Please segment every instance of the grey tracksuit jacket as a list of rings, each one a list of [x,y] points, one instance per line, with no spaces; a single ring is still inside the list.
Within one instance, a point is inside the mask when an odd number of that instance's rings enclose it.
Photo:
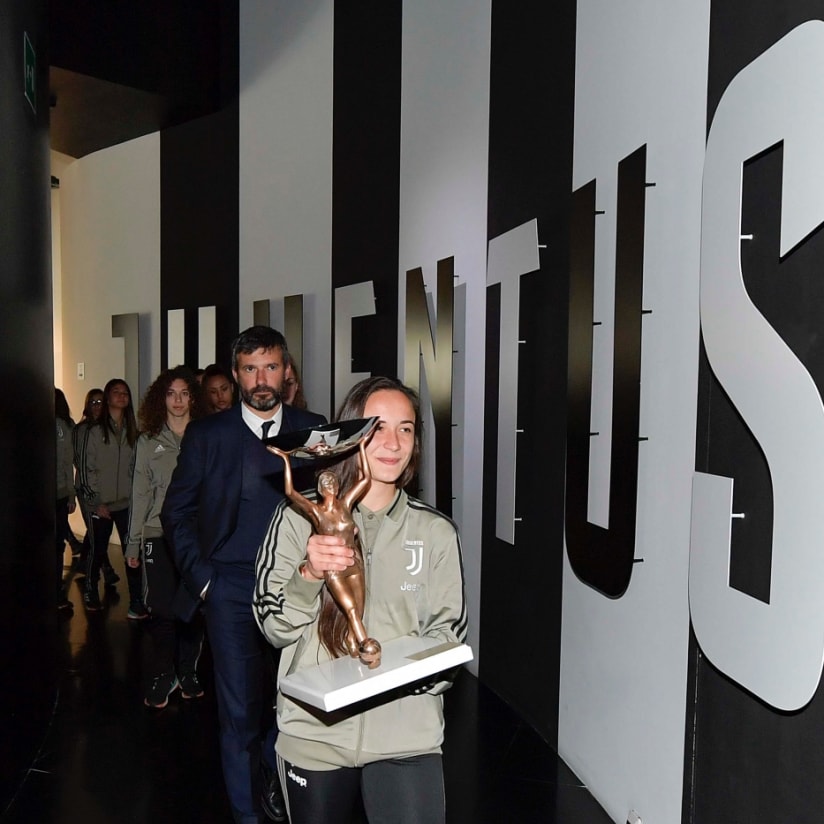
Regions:
[[[72,467],[73,462],[72,427],[70,423],[60,418],[56,418],[56,444],[57,448],[56,457],[56,496],[57,500],[67,498],[71,504],[75,499],[75,492]]]
[[[380,517],[356,506],[353,514],[363,543],[367,589],[364,621],[368,634],[383,643],[402,636],[426,636],[448,641],[464,641],[467,621],[460,543],[455,524],[432,508],[400,491],[376,528],[368,519]],[[341,711],[322,721],[279,691],[277,702],[279,733],[276,749],[282,757],[307,769],[328,769],[341,766],[357,766],[377,760],[439,752],[443,737],[442,691],[450,685],[443,681],[424,693],[407,695],[354,715]],[[279,677],[330,658],[318,639],[317,623],[323,583],[304,580],[297,567],[305,557],[311,524],[285,501],[275,513],[257,557],[254,613],[261,630],[273,645],[282,648]]]
[[[135,446],[130,503],[129,537],[126,552],[126,558],[139,558],[142,539],[163,535],[160,514],[166,493],[179,456],[181,439],[164,424],[163,429],[156,435],[141,434]]]
[[[127,441],[125,426],[117,433],[110,429],[108,445],[103,438],[103,426],[93,425],[88,430],[84,459],[79,469],[81,486],[85,494],[85,504],[91,510],[103,503],[114,511],[122,510],[128,506],[131,482],[130,472],[133,448]]]

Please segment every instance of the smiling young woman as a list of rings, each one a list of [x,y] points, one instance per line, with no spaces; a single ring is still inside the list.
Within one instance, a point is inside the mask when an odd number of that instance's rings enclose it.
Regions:
[[[361,382],[350,391],[336,419],[346,420],[376,416],[380,421],[365,449],[372,484],[352,509],[364,555],[366,578],[366,615],[371,636],[388,640],[405,636],[432,637],[445,642],[466,639],[466,611],[459,536],[453,522],[403,490],[415,475],[420,454],[421,426],[417,393],[392,378],[375,377]],[[334,715],[308,710],[282,693],[278,693],[278,763],[292,824],[345,821],[360,795],[369,820],[390,820],[404,824],[437,824],[445,819],[441,752],[443,733],[442,693],[451,683],[443,681],[392,695],[366,709],[339,710]],[[318,631],[326,570],[343,570],[354,563],[352,551],[338,535],[315,535],[307,518],[285,502],[277,508],[258,556],[254,606],[257,622],[272,644],[282,648],[280,676],[332,658]],[[332,467],[342,496],[359,481],[357,454]],[[412,546],[420,562],[410,572],[408,551]]]

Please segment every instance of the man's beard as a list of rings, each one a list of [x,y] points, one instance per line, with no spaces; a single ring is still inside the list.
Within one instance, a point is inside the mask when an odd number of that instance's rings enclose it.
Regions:
[[[282,395],[280,391],[269,386],[265,385],[257,385],[249,390],[241,388],[241,395],[244,402],[250,407],[258,411],[269,411],[275,408],[281,403]],[[263,398],[255,397],[255,393],[270,393],[268,398]]]

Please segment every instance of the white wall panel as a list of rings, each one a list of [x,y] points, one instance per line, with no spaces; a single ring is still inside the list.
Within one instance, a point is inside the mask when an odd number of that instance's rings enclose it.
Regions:
[[[54,339],[54,374],[55,386],[62,389],[63,377],[62,281],[61,237],[60,200],[60,189],[56,188],[51,191],[52,284],[53,335]],[[75,159],[59,152],[51,151],[51,174],[60,180],[66,169]]]
[[[470,615],[470,643],[476,648],[479,621],[483,418],[477,411],[483,409],[485,331],[489,86],[491,0],[417,0],[403,3],[400,197],[399,296],[399,352],[403,352],[406,270],[421,266],[427,290],[434,294],[437,260],[455,256],[455,286],[465,286],[465,318],[454,325],[463,335],[456,339],[454,404],[453,473],[454,516],[462,531]],[[464,302],[456,299],[456,311]],[[434,439],[427,439],[430,450]]]
[[[160,369],[160,139],[158,132],[86,156],[65,167],[60,180],[61,281],[63,368],[62,384],[74,416],[79,419],[86,392],[112,378],[125,376],[123,339],[112,339],[111,315],[133,313],[141,314],[141,373],[145,386],[131,386],[135,401]],[[77,380],[77,365],[85,363],[85,380]]]
[[[653,312],[643,320],[640,435],[650,439],[641,446],[636,557],[640,559],[625,597],[611,601],[579,582],[566,562],[564,584],[559,751],[616,821],[624,821],[634,807],[645,821],[680,821],[689,617],[687,596],[691,485],[694,462],[699,325],[698,312],[701,182],[705,140],[709,3],[683,0],[637,0],[619,4],[580,0],[577,18],[574,188],[597,177],[597,209],[606,211],[597,221],[595,319],[602,322],[594,339],[592,429],[603,434],[594,444],[590,468],[590,521],[606,526],[609,486],[615,233],[616,168],[619,161],[642,144],[648,145],[648,181],[657,184],[647,190],[643,307]]]
[[[271,298],[273,322],[283,316],[282,299],[291,294],[305,294],[311,310],[305,319],[303,384],[310,408],[328,415],[330,403],[331,303],[331,241],[333,0],[245,0],[240,6],[240,329],[253,323],[253,302]]]

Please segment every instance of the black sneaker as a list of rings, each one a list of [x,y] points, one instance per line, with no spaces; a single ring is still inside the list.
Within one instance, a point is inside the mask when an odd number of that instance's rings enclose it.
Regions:
[[[143,602],[139,600],[131,600],[127,614],[127,618],[134,620],[143,620],[149,617],[150,613]]]
[[[144,700],[145,706],[157,709],[161,709],[167,706],[169,697],[174,690],[178,688],[179,683],[174,673],[163,673],[155,677],[147,690]]]
[[[271,770],[261,760],[261,771],[264,786],[261,797],[261,805],[264,812],[270,820],[279,823],[288,822],[288,818],[285,801],[279,780],[277,770]]]
[[[103,609],[98,592],[91,590],[93,591],[84,591],[83,596],[83,602],[84,606],[87,611],[100,611]]]
[[[105,567],[103,570],[104,583],[106,587],[113,587],[120,581],[120,577],[112,567]]]
[[[184,699],[199,698],[204,696],[204,690],[196,672],[184,673],[180,678],[181,696]]]
[[[58,598],[57,606],[58,610],[73,610],[73,604],[68,598],[65,593],[61,593]]]

